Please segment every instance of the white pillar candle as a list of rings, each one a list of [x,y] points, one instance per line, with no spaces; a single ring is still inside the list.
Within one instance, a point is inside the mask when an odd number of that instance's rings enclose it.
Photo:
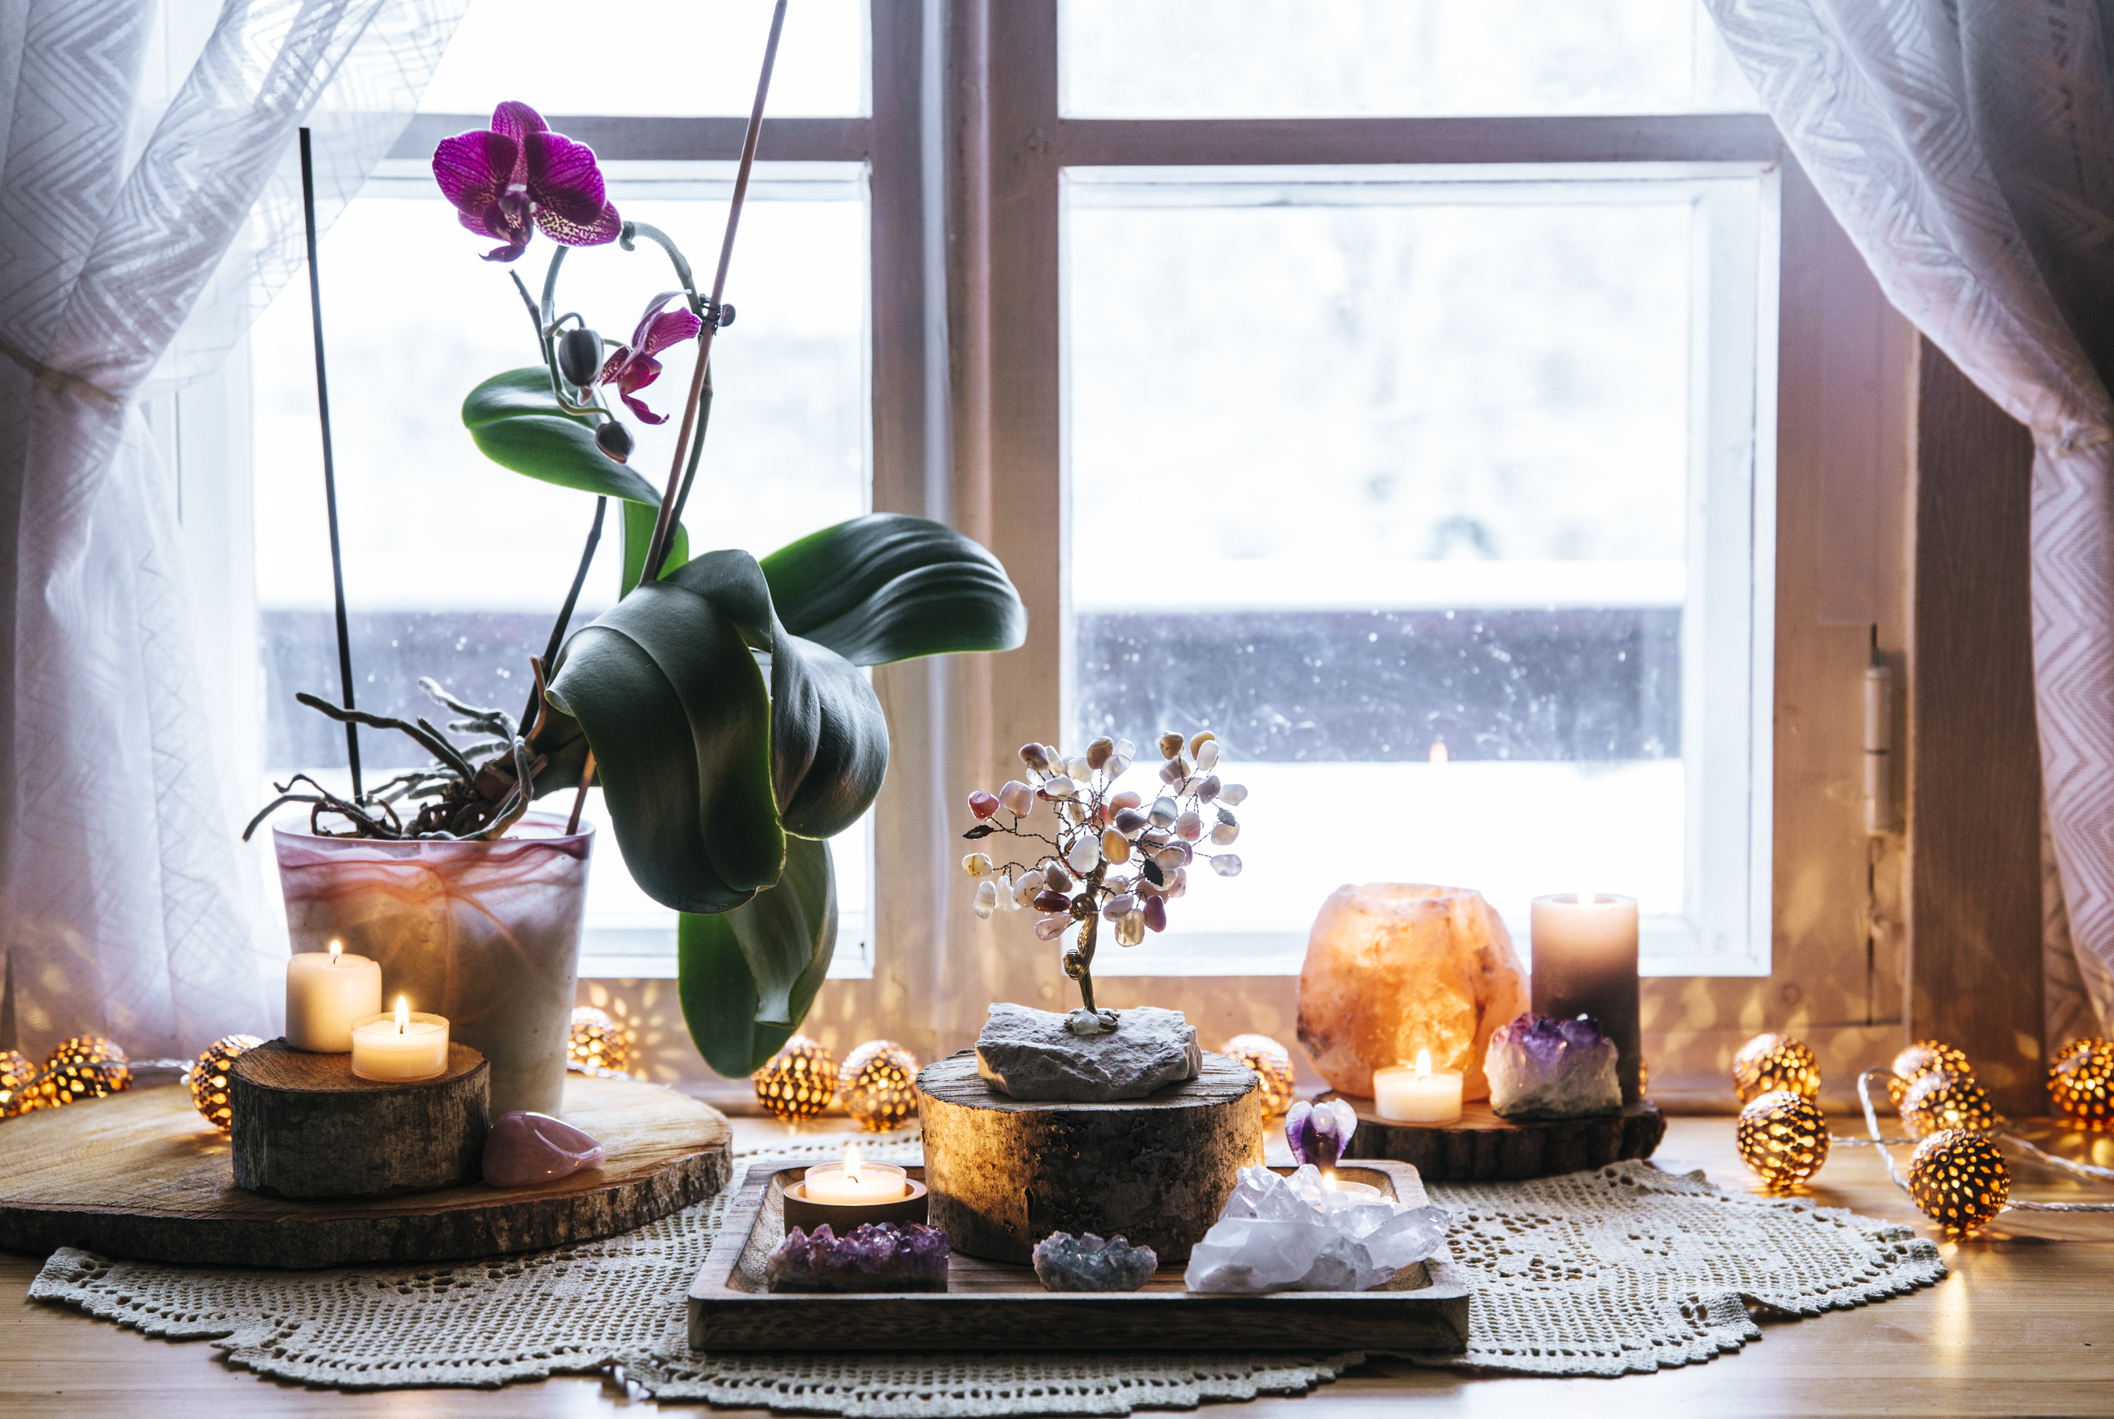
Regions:
[[[1429,1050],[1419,1050],[1414,1066],[1404,1065],[1379,1069],[1374,1072],[1375,1109],[1384,1120],[1442,1125],[1458,1121],[1463,1114],[1463,1076],[1457,1072],[1432,1070]]]
[[[901,1167],[862,1160],[856,1144],[847,1144],[843,1162],[811,1166],[804,1174],[801,1194],[810,1202],[836,1205],[891,1202],[899,1201],[910,1194],[906,1170]]]
[[[353,1021],[382,1012],[382,981],[379,963],[366,957],[344,954],[340,941],[332,940],[328,952],[303,952],[290,957],[286,974],[286,1041],[293,1047],[304,1051],[342,1053],[352,1049],[351,1029]]]
[[[406,997],[399,996],[394,1013],[378,1014],[356,1021],[351,1028],[351,1070],[357,1077],[386,1082],[409,1082],[437,1077],[447,1072],[449,1051],[449,1021],[443,1016],[409,1011]]]
[[[1385,1200],[1378,1188],[1372,1185],[1337,1179],[1333,1171],[1322,1174],[1322,1185],[1325,1191],[1339,1193],[1360,1203]]]
[[[1588,892],[1538,897],[1531,904],[1531,995],[1533,1012],[1558,1019],[1590,1015],[1618,1047],[1618,1073],[1625,1105],[1640,1099],[1639,985],[1638,980],[1639,914],[1635,898]]]

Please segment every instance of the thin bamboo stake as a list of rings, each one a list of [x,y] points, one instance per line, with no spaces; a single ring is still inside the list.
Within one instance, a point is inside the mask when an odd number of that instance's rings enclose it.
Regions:
[[[711,296],[705,310],[691,385],[668,480],[642,570],[641,581],[656,581],[673,535],[675,508],[685,477],[685,455],[695,424],[715,331],[718,326],[735,237],[756,152],[765,105],[788,0],[777,0],[753,106],[746,132]],[[693,471],[696,465],[693,457],[688,464]]]

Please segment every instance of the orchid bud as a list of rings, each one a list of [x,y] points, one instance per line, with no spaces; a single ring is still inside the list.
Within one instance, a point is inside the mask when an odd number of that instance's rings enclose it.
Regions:
[[[602,452],[615,461],[625,463],[635,447],[635,440],[626,426],[614,419],[599,425],[595,432],[595,441]]]
[[[593,329],[579,327],[564,332],[558,339],[556,350],[557,361],[561,374],[575,386],[586,388],[597,380],[604,362],[603,341]]]

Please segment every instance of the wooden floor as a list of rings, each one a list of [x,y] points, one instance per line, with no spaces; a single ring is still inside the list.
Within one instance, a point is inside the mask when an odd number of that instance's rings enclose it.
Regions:
[[[2114,1214],[2082,1217],[2012,1214],[1979,1239],[1940,1247],[1954,1275],[1938,1285],[1904,1298],[1815,1319],[1763,1322],[1764,1339],[1708,1364],[1616,1380],[1479,1377],[1391,1362],[1372,1363],[1309,1395],[1220,1408],[1228,1419],[1341,1419],[1399,1414],[1405,1400],[1419,1401],[1419,1414],[1644,1415],[1679,1412],[1699,1416],[1817,1414],[2114,1414]],[[152,1416],[156,1419],[234,1419],[235,1415],[472,1416],[476,1419],[651,1412],[659,1407],[605,1380],[566,1378],[490,1391],[420,1390],[346,1395],[267,1380],[224,1365],[206,1342],[167,1343],[24,1298],[39,1259],[0,1252],[0,1416]],[[1812,1194],[1821,1202],[1929,1227],[1889,1182],[1870,1149],[1839,1148]],[[1675,1118],[1657,1158],[1663,1166],[1703,1169],[1722,1185],[1745,1186],[1747,1179],[1733,1153],[1729,1118]],[[2091,1190],[2022,1166],[2015,1171],[2016,1191],[2032,1198],[2114,1200],[2114,1188]],[[773,1125],[738,1119],[738,1142],[762,1141]]]

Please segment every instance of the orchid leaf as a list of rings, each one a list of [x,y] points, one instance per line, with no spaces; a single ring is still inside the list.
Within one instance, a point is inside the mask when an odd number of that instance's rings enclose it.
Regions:
[[[1008,650],[1022,644],[1026,631],[1026,612],[1001,563],[985,548],[941,523],[899,514],[870,514],[826,528],[776,551],[761,561],[780,619],[793,634],[827,647],[855,665],[872,665],[941,653]]]
[[[639,582],[643,569],[646,551],[658,516],[658,503],[650,505],[626,502],[621,505],[623,512],[623,556],[620,597],[628,595]],[[678,523],[662,568],[663,577],[689,560],[687,531]]]
[[[641,474],[611,459],[595,442],[592,425],[563,411],[551,393],[549,372],[542,366],[511,370],[478,384],[463,402],[462,419],[481,451],[495,462],[515,472],[564,487],[657,506],[661,496]]]
[[[654,899],[681,912],[714,913],[737,907],[777,880],[787,850],[772,787],[770,696],[762,670],[736,626],[705,597],[665,581],[643,585],[568,641],[546,694],[556,708],[578,720],[593,750],[618,844],[636,880]]]
[[[725,1077],[739,1077],[755,1070],[780,1048],[811,1007],[833,957],[837,923],[833,862],[827,842],[793,839],[780,882],[733,911],[715,915],[683,914],[678,927],[679,999],[694,1040],[709,1066]]]

